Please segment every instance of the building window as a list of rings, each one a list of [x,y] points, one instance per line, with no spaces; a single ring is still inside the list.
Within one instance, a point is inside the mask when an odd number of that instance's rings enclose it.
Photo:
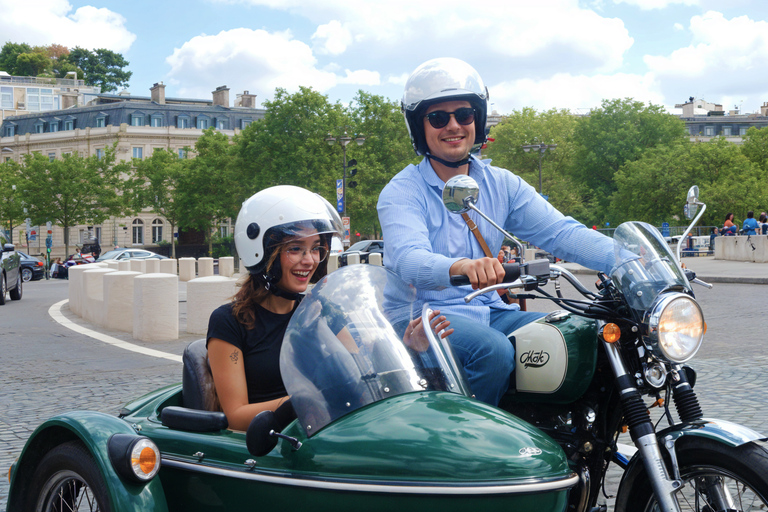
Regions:
[[[133,113],[135,114],[131,114],[131,126],[144,126],[144,116],[141,114],[137,114]]]
[[[40,111],[40,90],[37,88],[27,88],[27,110],[32,111]]]
[[[241,125],[241,129],[244,129],[249,126],[252,122],[251,120],[242,119],[240,123]]]
[[[163,120],[162,116],[158,115],[153,115],[151,118],[151,126],[154,127],[162,127],[163,125]]]
[[[729,127],[725,126],[722,129],[722,135],[725,136],[731,136],[732,128],[733,127]]]
[[[59,124],[59,122],[57,121],[52,121],[49,126],[49,132],[58,132]]]
[[[208,129],[210,126],[210,119],[206,116],[198,116],[197,121],[197,128],[200,129]]]
[[[228,128],[228,119],[217,119],[217,129],[222,130],[227,130]]]
[[[143,158],[143,147],[134,147],[133,146],[132,151],[133,158],[137,158],[139,159]]]
[[[0,108],[5,109],[13,109],[13,87],[0,87]]]
[[[226,224],[224,224],[220,226],[220,236],[223,238],[229,236],[229,226]]]
[[[14,136],[15,134],[15,125],[10,124],[6,126],[5,131],[5,136]]]
[[[186,150],[182,148],[183,149],[179,149],[178,152],[179,159],[185,159],[187,154]]]
[[[106,125],[106,116],[101,116],[96,118],[96,128],[104,128]]]
[[[747,130],[749,128],[744,127],[740,127],[739,130],[739,135],[742,136],[746,136]]]
[[[94,237],[97,242],[101,243],[102,237],[102,231],[101,227],[95,227],[94,230]]]
[[[710,126],[706,126],[704,130],[704,135],[707,136],[714,136],[714,127]]]
[[[54,102],[53,89],[40,89],[40,110],[46,111],[54,109]]]
[[[160,219],[155,219],[152,223],[152,243],[158,243],[163,240],[163,221]]]
[[[55,152],[50,152],[48,153],[49,161],[54,161],[56,156]]]
[[[100,148],[96,149],[96,156],[98,160],[101,160],[104,156],[104,150],[103,148]]]
[[[65,120],[64,123],[64,130],[66,131],[70,131],[74,129],[74,120]]]
[[[134,219],[132,226],[132,245],[143,245],[143,227],[144,222],[140,219]]]
[[[190,128],[190,124],[191,118],[187,115],[179,115],[177,118],[177,128],[181,129],[185,129]]]
[[[44,122],[39,122],[34,125],[35,131],[35,133],[44,133],[44,126],[45,126]]]

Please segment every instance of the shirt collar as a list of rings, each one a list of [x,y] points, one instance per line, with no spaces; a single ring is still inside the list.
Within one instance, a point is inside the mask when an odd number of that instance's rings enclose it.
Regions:
[[[439,190],[443,189],[445,184],[437,175],[432,166],[429,158],[425,157],[418,165],[419,172],[429,186],[435,187]],[[472,154],[469,164],[469,175],[481,186],[485,178],[486,167],[490,164],[490,160],[480,160]]]

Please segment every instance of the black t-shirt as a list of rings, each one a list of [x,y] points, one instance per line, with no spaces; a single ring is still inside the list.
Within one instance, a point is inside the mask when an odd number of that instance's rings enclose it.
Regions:
[[[293,313],[281,314],[273,313],[256,304],[255,328],[249,330],[234,317],[231,303],[220,306],[211,315],[206,339],[218,338],[239,348],[243,355],[249,403],[256,403],[276,399],[287,395],[281,376],[279,366],[279,359],[283,338],[289,321]]]

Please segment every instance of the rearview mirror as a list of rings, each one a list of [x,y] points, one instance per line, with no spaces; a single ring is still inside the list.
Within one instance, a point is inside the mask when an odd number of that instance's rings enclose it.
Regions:
[[[694,185],[689,190],[687,196],[687,201],[684,207],[684,213],[686,218],[690,219],[694,218],[697,212],[698,208],[699,200],[698,201],[699,194],[699,190],[698,186]]]
[[[459,175],[451,178],[447,181],[443,190],[442,198],[444,204],[449,211],[453,213],[462,213],[467,212],[470,208],[470,204],[475,204],[479,195],[479,188],[475,180],[467,175]]]

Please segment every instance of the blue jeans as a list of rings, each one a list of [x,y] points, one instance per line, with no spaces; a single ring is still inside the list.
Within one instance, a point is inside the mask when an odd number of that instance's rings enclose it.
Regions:
[[[507,335],[517,329],[546,315],[545,313],[501,310],[491,310],[490,326],[483,325],[459,315],[449,314],[444,315],[451,323],[454,332],[449,339],[456,355],[464,369],[471,389],[477,399],[496,406],[509,387],[511,373],[515,365],[515,350]]]

